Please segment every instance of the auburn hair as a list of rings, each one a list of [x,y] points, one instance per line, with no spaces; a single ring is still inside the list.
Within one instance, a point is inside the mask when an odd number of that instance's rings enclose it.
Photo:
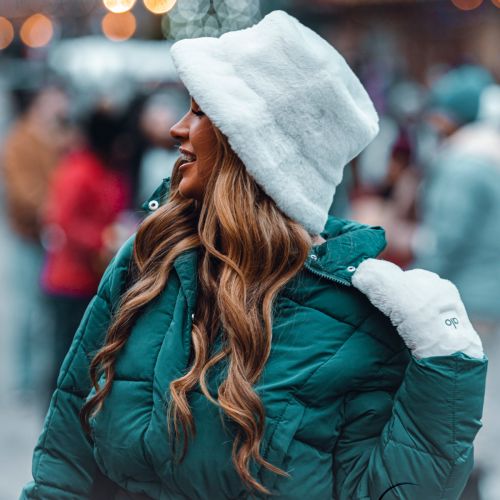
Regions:
[[[198,384],[206,397],[237,425],[231,453],[236,470],[246,486],[266,494],[270,492],[250,474],[250,463],[254,462],[280,475],[287,475],[284,471],[268,462],[259,453],[264,431],[265,409],[254,387],[262,373],[271,349],[274,300],[282,287],[299,272],[306,260],[312,238],[302,226],[285,215],[248,174],[242,162],[230,147],[225,136],[214,127],[217,138],[214,164],[201,202],[184,198],[179,191],[179,161],[174,168],[168,201],[143,221],[138,230],[134,244],[130,285],[123,295],[110,325],[104,345],[90,363],[90,376],[95,392],[82,408],[81,417],[84,428],[89,432],[89,421],[101,408],[112,387],[117,357],[130,335],[134,322],[144,309],[165,287],[175,259],[188,249],[198,249],[198,295],[192,329],[192,362],[185,374],[170,383],[170,397],[167,415],[169,432],[175,434],[175,442],[183,441],[181,460],[186,453],[189,439],[195,435],[195,425],[187,395]],[[209,393],[206,380],[209,369],[224,360],[227,364],[227,376],[219,386],[216,399]],[[222,348],[213,355],[211,348],[219,332],[222,336]],[[98,383],[103,374],[103,385]]]

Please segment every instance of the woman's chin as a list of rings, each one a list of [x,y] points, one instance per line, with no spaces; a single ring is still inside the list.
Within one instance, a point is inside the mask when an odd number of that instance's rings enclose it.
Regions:
[[[183,178],[180,182],[178,188],[179,192],[181,196],[187,199],[199,199],[200,197],[198,191],[199,191],[188,178]]]

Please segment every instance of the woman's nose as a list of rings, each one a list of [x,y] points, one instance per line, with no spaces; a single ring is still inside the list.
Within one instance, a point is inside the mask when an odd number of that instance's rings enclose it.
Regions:
[[[170,128],[170,134],[173,139],[181,141],[187,139],[189,136],[189,129],[187,121],[187,114]]]

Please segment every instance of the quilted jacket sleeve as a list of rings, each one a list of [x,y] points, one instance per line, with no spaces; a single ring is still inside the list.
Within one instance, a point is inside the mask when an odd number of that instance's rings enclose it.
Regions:
[[[102,279],[99,289],[86,311],[62,366],[41,435],[35,449],[32,464],[33,481],[27,484],[20,495],[22,500],[71,500],[91,498],[95,478],[100,475],[94,461],[91,443],[80,425],[79,412],[84,401],[90,390],[89,364],[93,356],[103,343],[111,317],[112,305],[116,302],[120,292],[120,284],[127,271],[132,240],[128,241],[111,263]]]
[[[456,500],[464,487],[473,464],[473,440],[481,425],[487,359],[473,359],[462,353],[456,353],[449,356],[432,357],[418,360],[412,356],[406,369],[401,385],[393,390],[368,390],[362,386],[346,394],[345,398],[342,430],[333,453],[335,484],[333,497],[339,500],[364,499],[378,500],[395,498],[414,499],[419,498]],[[382,366],[390,365],[390,360],[379,360]]]

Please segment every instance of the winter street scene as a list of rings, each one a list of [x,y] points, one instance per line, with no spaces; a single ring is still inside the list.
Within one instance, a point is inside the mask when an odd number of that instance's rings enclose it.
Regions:
[[[0,500],[222,500],[226,499],[337,500],[500,500],[500,0],[0,0]]]

